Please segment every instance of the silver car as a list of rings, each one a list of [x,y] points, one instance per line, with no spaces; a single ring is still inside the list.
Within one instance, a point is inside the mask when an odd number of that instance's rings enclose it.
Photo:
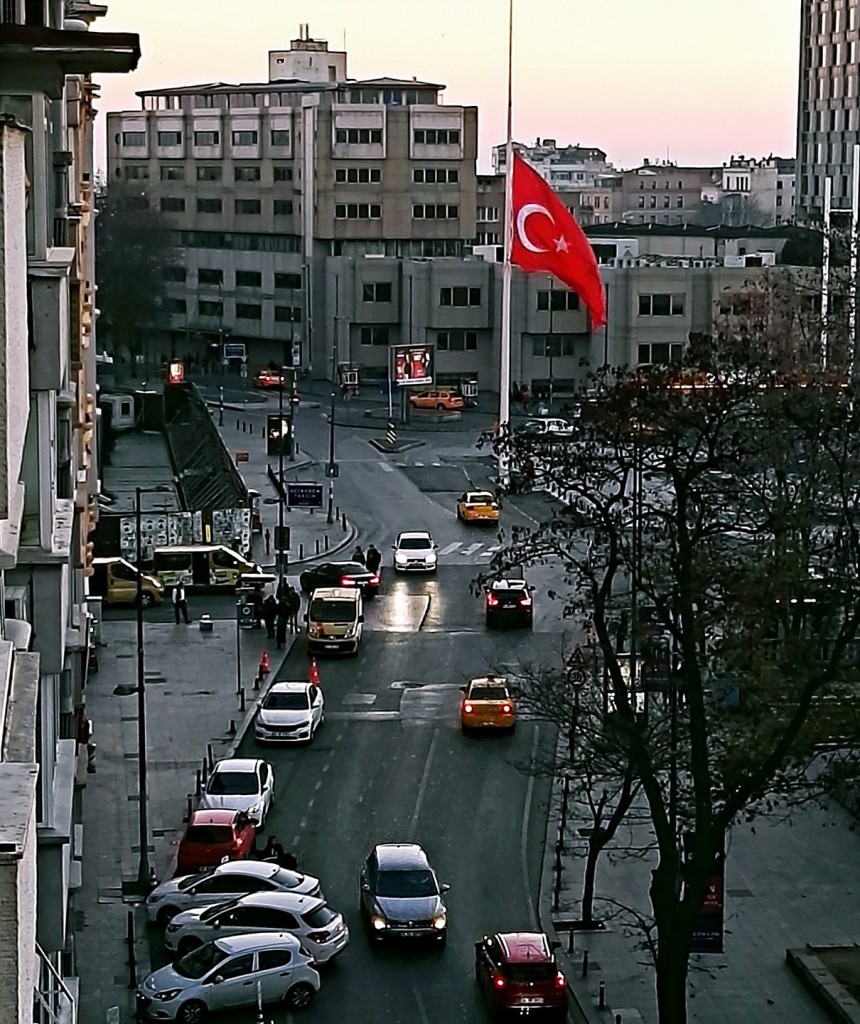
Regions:
[[[326,963],[345,948],[349,941],[349,931],[342,916],[331,909],[322,898],[277,892],[273,893],[254,893],[229,903],[185,911],[174,918],[167,926],[164,938],[166,949],[178,951],[181,956],[218,936],[256,932],[288,932],[298,938],[302,946],[318,964]]]
[[[261,759],[247,758],[228,758],[217,762],[208,779],[199,803],[199,809],[227,809],[245,812],[261,828],[274,801],[274,772],[271,764]]]
[[[214,870],[175,878],[161,883],[147,897],[146,908],[149,921],[165,925],[178,913],[195,907],[210,906],[216,903],[227,902],[255,892],[291,892],[304,895],[321,896],[319,879],[263,861],[235,861],[218,865]]]
[[[320,986],[320,979],[310,956],[303,951],[297,937],[287,933],[250,934],[219,938],[198,948],[172,965],[166,966],[149,974],[138,987],[135,995],[138,1018],[160,1021],[177,1021],[181,1024],[198,1024],[211,1013],[234,1009],[255,1007],[259,1000],[263,1003],[279,1003],[294,1011],[309,1007]]]

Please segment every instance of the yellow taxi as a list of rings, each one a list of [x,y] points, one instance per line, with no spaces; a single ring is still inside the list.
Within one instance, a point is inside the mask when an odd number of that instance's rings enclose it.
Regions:
[[[514,701],[505,677],[488,676],[472,679],[468,686],[462,687],[464,694],[461,704],[461,724],[463,732],[481,729],[500,729],[509,732],[514,732],[516,720]]]
[[[499,520],[499,505],[493,494],[487,491],[467,491],[457,499],[457,519],[465,523],[497,524]]]

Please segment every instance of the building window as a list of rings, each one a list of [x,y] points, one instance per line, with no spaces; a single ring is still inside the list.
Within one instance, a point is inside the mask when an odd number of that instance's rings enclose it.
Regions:
[[[198,283],[202,285],[223,285],[223,270],[212,268],[198,268]]]
[[[219,301],[200,300],[198,303],[198,312],[201,317],[223,317],[223,303]]]
[[[149,180],[149,169],[147,165],[126,165],[124,168],[124,175],[126,180]]]
[[[275,306],[274,315],[275,322],[284,323],[301,323],[301,308],[289,306]]]
[[[335,182],[338,184],[348,183],[352,184],[377,183],[381,183],[381,170],[378,168],[359,168],[352,167],[348,168],[337,168],[335,172]]]
[[[381,218],[381,205],[377,204],[363,204],[336,204],[335,209],[335,218],[352,220],[355,219],[364,220]]]
[[[349,129],[336,129],[336,142],[340,144],[382,144],[382,129],[367,129],[349,128]]]
[[[549,290],[538,290],[537,295],[537,310],[549,311],[550,309],[554,312],[569,311],[575,311],[580,309],[579,297],[575,292],[561,289],[553,289]]]
[[[649,207],[651,208],[655,208],[656,206],[656,196],[653,195],[649,197]]]
[[[236,147],[245,146],[256,146],[258,143],[258,132],[253,130],[234,130],[231,136],[232,142],[232,146]]]
[[[479,206],[477,207],[476,218],[477,222],[499,221],[499,208],[494,206],[491,207]]]
[[[388,346],[389,342],[389,328],[385,325],[374,325],[372,326],[361,326],[359,334],[361,346]]]
[[[160,201],[160,207],[161,211],[166,213],[181,212],[185,212],[185,199],[178,197],[162,197]]]
[[[236,315],[237,319],[251,320],[262,321],[262,306],[257,304],[236,303]]]
[[[209,130],[207,131],[194,131],[194,147],[211,147],[220,145],[220,131]]]
[[[477,351],[477,335],[475,331],[452,330],[450,331],[440,331],[436,332],[437,348],[441,351]]]
[[[237,215],[259,215],[261,212],[261,200],[257,199],[236,199],[234,202],[234,210]]]
[[[656,343],[650,344],[639,344],[638,349],[638,364],[663,365],[677,364],[682,361],[684,344]]]
[[[276,290],[299,290],[302,286],[302,279],[301,274],[291,273],[275,273],[274,278],[274,285]]]
[[[198,213],[207,213],[220,214],[222,211],[222,200],[211,198],[206,199],[202,198],[198,198],[196,204]]]
[[[681,195],[676,198],[676,208],[683,208],[684,204],[684,197]]]
[[[185,177],[185,168],[180,165],[165,165],[160,167],[160,179],[164,181],[184,181]]]
[[[639,294],[639,316],[672,316],[684,314],[685,298],[684,294],[675,294],[660,293],[656,294]]]
[[[146,133],[142,131],[128,131],[122,133],[122,145],[129,147],[144,147],[146,143]]]
[[[186,312],[186,300],[179,298],[168,298],[166,303],[167,307],[167,312],[171,314],[184,315]]]
[[[186,279],[186,269],[181,266],[169,265],[162,268],[162,276],[165,281],[175,283],[184,283]]]
[[[293,215],[293,200],[276,200],[273,201],[273,211],[274,215]]]
[[[234,166],[234,181],[240,181],[253,182],[260,181],[261,173],[259,166]]]
[[[290,134],[289,130],[279,129],[272,129],[270,135],[270,144],[274,147],[286,147],[290,145]]]
[[[413,142],[417,145],[460,145],[460,130],[436,129],[415,129],[413,135]]]
[[[454,184],[459,182],[459,170],[446,168],[413,168],[413,182],[417,184]]]
[[[390,282],[377,282],[363,284],[363,301],[373,303],[382,302],[386,303],[391,302],[392,296],[392,290]]]
[[[533,356],[540,358],[555,358],[565,356],[573,356],[575,352],[575,338],[570,335],[550,335],[548,336],[534,336],[533,341]]]
[[[481,306],[481,288],[473,287],[445,287],[440,289],[440,306],[447,306],[462,307],[471,306]]]
[[[294,168],[282,165],[275,165],[273,168],[273,180],[276,182],[289,182],[293,181],[293,169]]]
[[[182,142],[182,135],[180,131],[159,131],[157,134],[157,143],[159,147],[181,146]]]
[[[670,208],[671,199],[670,195],[664,195],[663,202],[663,208]]]
[[[644,208],[645,206],[645,197],[644,195],[640,195],[639,197],[638,195],[638,207],[640,208]]]
[[[236,287],[260,287],[262,282],[262,277],[261,272],[257,271],[237,270],[235,273],[235,279]]]
[[[459,206],[446,204],[415,204],[412,208],[412,213],[413,219],[457,219],[459,216]]]
[[[776,206],[780,208],[783,204],[783,196],[781,195],[777,195],[776,198]]]
[[[197,181],[221,181],[222,175],[222,167],[219,165],[203,165],[197,167]]]

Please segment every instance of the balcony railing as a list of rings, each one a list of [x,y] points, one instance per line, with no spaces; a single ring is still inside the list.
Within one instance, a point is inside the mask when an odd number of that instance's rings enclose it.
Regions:
[[[37,1015],[33,1018],[40,1024],[77,1024],[78,1018],[77,999],[57,970],[49,957],[37,942],[35,948],[40,965],[41,987],[35,991],[35,1010]]]

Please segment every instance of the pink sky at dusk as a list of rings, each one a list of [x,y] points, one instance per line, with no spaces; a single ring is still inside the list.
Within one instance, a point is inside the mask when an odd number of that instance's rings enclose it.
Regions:
[[[646,157],[692,164],[721,164],[732,154],[794,156],[799,22],[798,0],[571,0],[514,0],[514,138],[531,143],[538,137],[601,147],[616,167],[636,166]],[[214,81],[266,81],[268,50],[287,49],[301,22],[308,22],[313,39],[327,39],[331,49],[348,49],[348,74],[354,79],[386,75],[445,83],[444,101],[479,107],[479,168],[489,171],[491,146],[505,138],[507,0],[240,0],[107,0],[110,14],[94,26],[97,31],[136,31],[141,37],[142,58],[136,74],[101,77],[100,111],[140,108],[136,90]],[[98,143],[103,150],[104,118],[99,118]]]

